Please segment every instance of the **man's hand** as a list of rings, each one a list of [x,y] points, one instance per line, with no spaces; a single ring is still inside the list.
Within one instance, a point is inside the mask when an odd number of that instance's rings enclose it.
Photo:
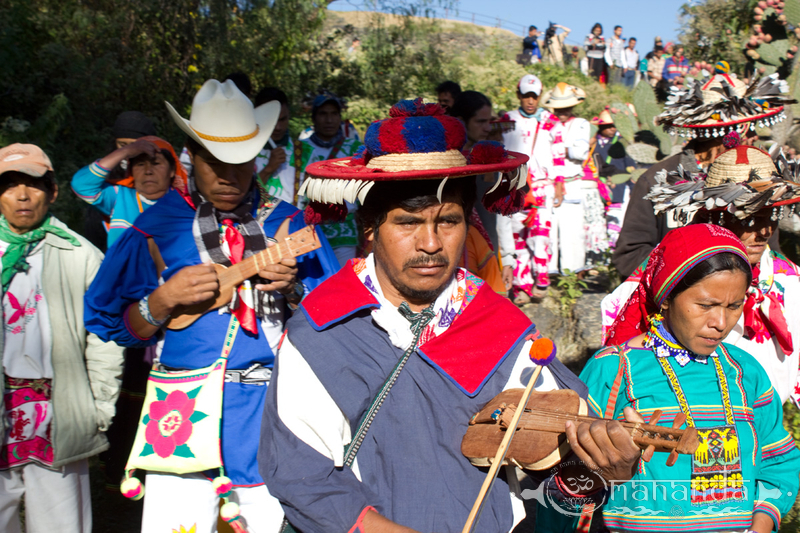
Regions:
[[[297,281],[296,277],[298,272],[297,263],[296,259],[292,257],[288,257],[282,259],[278,264],[268,265],[259,271],[259,276],[271,282],[267,284],[257,284],[255,288],[264,292],[271,291],[277,291],[284,295],[292,292]]]
[[[513,275],[514,267],[510,266],[503,266],[501,275],[505,287],[507,291],[511,290],[513,283]]]
[[[618,421],[608,422],[598,420],[592,423],[584,422],[577,426],[571,421],[566,421],[566,432],[568,441],[577,457],[591,470],[600,473],[606,481],[626,481],[632,478],[641,456],[641,450],[633,441],[631,436]],[[645,423],[642,418],[632,407],[626,407],[624,411],[625,419],[630,422],[636,422]]]
[[[563,182],[559,182],[554,184],[555,195],[554,196],[554,207],[558,207],[562,204],[564,195],[564,186]]]
[[[170,314],[178,306],[187,306],[203,302],[215,297],[219,287],[219,283],[214,265],[204,264],[185,267],[175,274],[163,285],[154,291],[150,299],[151,311],[156,319],[160,319]],[[167,312],[160,316],[156,315],[153,308],[154,305],[162,305]]]
[[[149,158],[153,159],[160,150],[155,144],[150,141],[143,139],[139,139],[133,142],[115,150],[99,160],[97,164],[106,169],[112,169],[119,165],[122,160],[134,158],[145,153]]]
[[[267,164],[259,173],[259,177],[263,180],[271,177],[280,166],[286,162],[287,158],[286,151],[280,147],[276,147],[275,149],[271,150],[269,159]]]
[[[154,158],[160,149],[152,142],[141,138],[119,149],[125,151],[125,157],[129,159],[144,154],[151,158]]]
[[[186,306],[203,302],[215,297],[219,287],[219,283],[214,265],[193,265],[182,269],[149,295],[148,304],[150,315],[157,321],[162,321],[168,318],[178,306]],[[159,326],[154,325],[144,319],[139,310],[138,304],[130,306],[129,317],[131,326],[138,336],[142,338],[150,338],[159,330]]]

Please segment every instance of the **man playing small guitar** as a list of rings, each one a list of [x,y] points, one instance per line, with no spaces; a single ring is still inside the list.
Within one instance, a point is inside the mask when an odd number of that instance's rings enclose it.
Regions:
[[[181,329],[165,329],[160,355],[160,372],[201,369],[214,364],[223,349],[226,365],[219,438],[224,474],[148,472],[142,531],[181,530],[215,531],[219,497],[233,497],[248,528],[254,531],[277,532],[282,514],[276,500],[270,496],[257,470],[256,457],[262,408],[285,318],[302,297],[338,269],[337,259],[321,234],[316,242],[319,249],[296,258],[294,252],[271,264],[260,252],[284,247],[288,236],[304,228],[303,216],[295,207],[270,196],[260,196],[254,182],[254,160],[273,130],[280,106],[272,101],[257,108],[229,81],[208,80],[195,97],[190,120],[183,119],[168,105],[175,121],[189,136],[187,145],[194,166],[186,190],[172,190],[135,222],[110,250],[87,296],[86,327],[102,338],[126,346],[156,345],[158,332],[172,319],[182,319],[186,306],[207,305],[196,318]],[[199,454],[199,447],[178,424],[147,426],[146,440],[160,457],[169,451],[179,457]],[[180,407],[170,396],[161,403],[195,424],[202,418],[184,405],[199,405],[190,395]],[[216,311],[206,312],[224,291],[228,300]],[[158,420],[161,407],[149,407],[148,420]],[[237,273],[242,274],[234,284],[226,278]]]

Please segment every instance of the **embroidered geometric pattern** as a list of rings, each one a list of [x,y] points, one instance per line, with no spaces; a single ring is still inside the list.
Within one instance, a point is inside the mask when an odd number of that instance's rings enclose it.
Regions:
[[[726,377],[719,358],[712,356],[722,397],[723,408],[727,425],[723,426],[697,428],[701,442],[693,457],[691,477],[691,505],[704,505],[710,503],[744,499],[743,483],[739,441],[735,424],[734,414]],[[682,411],[686,417],[687,426],[695,427],[691,411],[678,377],[669,362],[669,358],[656,357],[667,377]]]
[[[631,516],[631,510],[627,508],[612,508],[604,511],[604,520],[607,527],[614,530],[652,532],[657,531],[684,532],[696,532],[700,527],[704,530],[722,531],[735,530],[746,530],[752,523],[752,512],[733,510],[733,512],[723,514],[695,515],[682,517],[668,516]],[[655,511],[660,514],[665,511]]]
[[[733,411],[731,404],[730,392],[727,383],[727,379],[721,364],[718,358],[713,359],[719,382],[722,396],[723,405],[725,412],[725,416],[726,422],[730,425],[735,424],[734,420]]]
[[[686,423],[688,427],[693,427],[695,426],[691,411],[682,388],[674,371],[666,358],[659,357],[658,361],[666,374],[675,394],[681,410],[686,415]]]

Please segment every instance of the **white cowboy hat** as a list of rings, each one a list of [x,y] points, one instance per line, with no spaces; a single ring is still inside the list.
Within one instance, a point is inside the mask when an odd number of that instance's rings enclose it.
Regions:
[[[190,119],[184,119],[169,103],[165,101],[168,110],[176,123],[183,131],[211,153],[215,157],[224,163],[239,164],[253,160],[263,148],[270,137],[280,113],[281,105],[276,101],[268,102],[254,109],[252,102],[241,92],[230,79],[222,83],[214,79],[206,81],[194,97]]]

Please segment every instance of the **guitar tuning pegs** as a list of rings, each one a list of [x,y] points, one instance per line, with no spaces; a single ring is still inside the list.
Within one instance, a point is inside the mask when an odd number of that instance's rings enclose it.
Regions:
[[[642,454],[642,458],[645,462],[649,462],[652,458],[653,454],[655,450],[655,446],[653,445],[649,445],[644,451]]]
[[[685,422],[686,418],[685,414],[681,413],[678,413],[675,417],[672,427],[673,429],[677,429],[681,427]]]
[[[679,456],[678,452],[674,450],[672,450],[669,455],[665,464],[669,467],[673,466],[676,462]]]
[[[660,418],[662,414],[662,412],[660,409],[656,409],[651,415],[648,424],[657,424],[657,423]]]

